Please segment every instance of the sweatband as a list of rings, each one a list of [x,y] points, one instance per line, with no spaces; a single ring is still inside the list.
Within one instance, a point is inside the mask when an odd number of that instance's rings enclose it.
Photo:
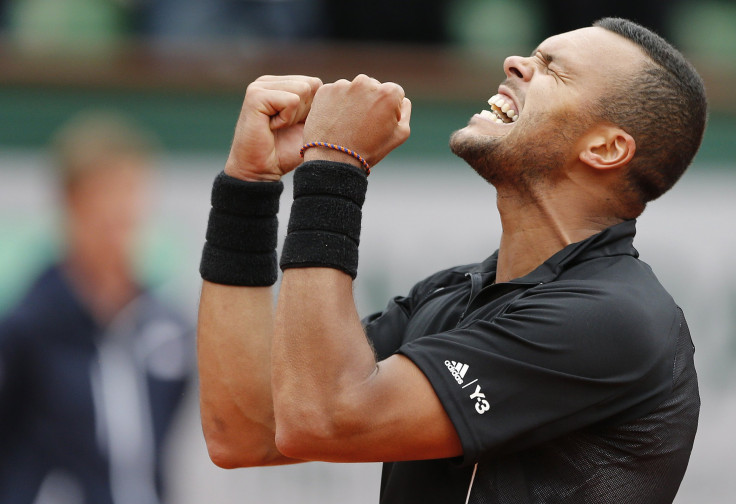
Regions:
[[[211,202],[212,206],[210,213],[200,267],[200,273],[203,279],[220,284],[239,286],[271,286],[277,281],[278,267],[276,251],[278,226],[277,216],[280,196],[283,190],[283,182],[247,182],[227,175],[222,171],[215,179],[212,190]]]
[[[357,276],[358,252],[362,215],[362,207],[367,189],[367,176],[364,170],[349,164],[318,160],[303,163],[296,170],[294,176],[294,199],[280,263],[281,269],[312,267],[329,267],[343,271],[353,278]]]

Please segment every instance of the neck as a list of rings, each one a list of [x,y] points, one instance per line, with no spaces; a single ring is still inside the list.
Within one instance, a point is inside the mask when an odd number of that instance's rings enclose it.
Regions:
[[[619,218],[598,215],[586,205],[586,199],[566,194],[556,188],[550,191],[536,190],[531,194],[527,193],[522,195],[517,192],[507,192],[499,188],[497,202],[503,229],[499,251],[496,282],[505,282],[528,274],[557,252],[572,243],[581,241],[621,221]]]

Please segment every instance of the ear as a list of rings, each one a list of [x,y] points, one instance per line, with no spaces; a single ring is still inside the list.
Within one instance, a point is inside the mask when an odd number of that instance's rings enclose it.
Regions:
[[[579,156],[580,161],[595,169],[604,170],[619,168],[629,163],[636,151],[636,143],[632,136],[617,126],[607,125],[598,127],[586,135]]]

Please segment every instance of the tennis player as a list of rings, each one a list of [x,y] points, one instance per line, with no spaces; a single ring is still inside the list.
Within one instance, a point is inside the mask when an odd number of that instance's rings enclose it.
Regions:
[[[662,195],[679,179],[698,149],[705,128],[706,104],[702,79],[677,50],[653,32],[624,19],[606,18],[589,27],[548,38],[527,57],[513,56],[504,60],[505,81],[490,93],[489,104],[451,137],[451,149],[495,188],[503,231],[498,250],[477,264],[449,268],[418,282],[407,295],[392,299],[383,312],[359,319],[352,292],[357,270],[361,216],[370,168],[408,138],[411,104],[398,84],[382,83],[364,75],[328,84],[307,76],[263,76],[248,87],[228,161],[213,185],[211,213],[201,267],[204,281],[198,322],[202,418],[211,459],[221,467],[287,464],[304,461],[384,462],[381,503],[474,503],[659,504],[673,501],[686,469],[697,426],[699,399],[692,341],[682,312],[632,246],[637,220],[648,202]],[[284,175],[294,169],[294,200],[279,264],[284,274],[275,308],[271,289],[277,278],[276,248],[278,200]]]

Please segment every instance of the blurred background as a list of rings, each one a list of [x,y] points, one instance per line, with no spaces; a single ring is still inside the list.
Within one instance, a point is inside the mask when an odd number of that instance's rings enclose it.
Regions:
[[[194,325],[199,287],[198,263],[205,229],[212,178],[224,165],[246,85],[260,75],[304,73],[321,77],[325,82],[361,73],[402,84],[413,103],[412,137],[372,172],[361,246],[361,265],[356,287],[360,311],[365,316],[440,267],[483,260],[497,247],[500,231],[493,190],[448,151],[448,136],[484,106],[503,78],[502,59],[509,54],[527,54],[546,36],[586,25],[605,15],[625,16],[655,29],[683,50],[705,79],[710,103],[710,117],[703,147],[681,182],[641,216],[636,246],[686,313],[694,340],[703,401],[699,433],[677,504],[732,502],[736,484],[731,474],[736,464],[736,370],[736,276],[734,223],[736,207],[736,2],[729,0],[623,1],[527,0],[0,0],[0,318],[13,311],[43,267],[64,257],[64,211],[50,143],[58,129],[81,111],[98,110],[124,114],[155,140],[154,175],[151,181],[152,203],[131,256],[136,278],[178,311],[190,326]],[[195,386],[190,386],[166,434],[162,451],[167,503],[377,503],[381,466],[311,464],[282,468],[223,471],[210,464],[200,431]],[[37,498],[35,502],[83,503],[71,490],[66,500]],[[287,177],[281,213],[287,216],[290,194]]]

